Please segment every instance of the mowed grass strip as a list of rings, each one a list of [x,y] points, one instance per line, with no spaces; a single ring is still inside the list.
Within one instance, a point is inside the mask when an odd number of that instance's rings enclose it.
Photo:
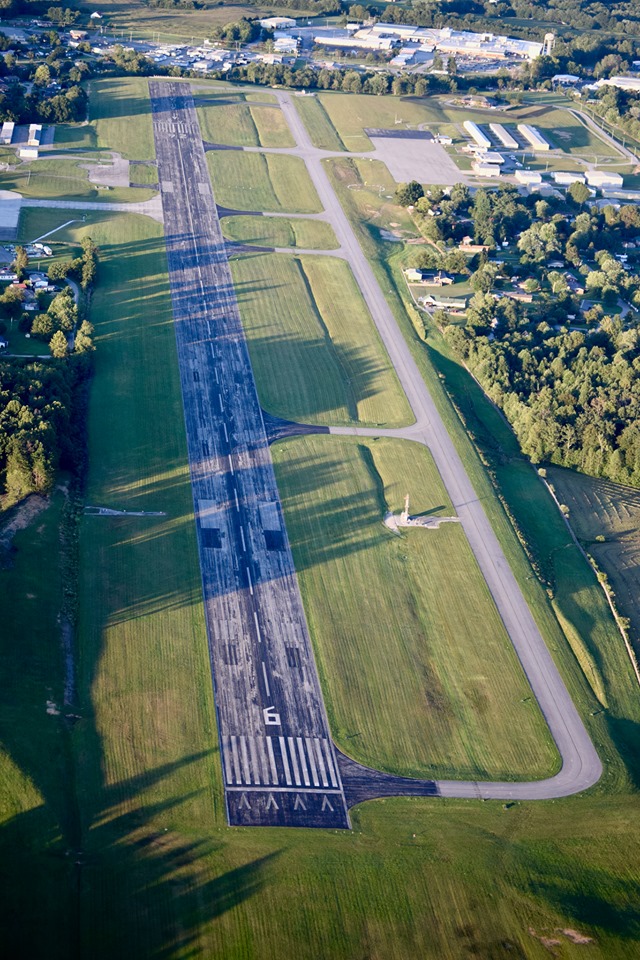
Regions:
[[[234,216],[224,218],[221,222],[223,233],[228,239],[240,242],[276,247],[299,247],[305,249],[332,250],[339,246],[332,227],[327,223],[320,220],[290,219],[279,217]]]
[[[233,209],[266,212],[316,213],[323,209],[303,162],[300,158],[279,154],[244,153],[220,151],[213,151],[206,154],[216,200],[219,204]]]
[[[387,508],[400,513],[405,492],[412,494],[412,513],[452,514],[451,506],[431,457],[424,448],[407,442],[385,439],[361,441],[316,435],[274,445],[273,455],[288,528],[331,721],[333,736],[345,752],[368,765],[410,776],[505,779],[544,777],[557,769],[558,758],[551,737],[460,525],[450,523],[437,530],[406,530],[398,537],[381,524]]]
[[[27,164],[21,164],[0,175],[0,188],[11,190],[16,190],[26,197],[45,199],[57,199],[99,202],[140,202],[154,197],[154,192],[150,190],[119,187],[106,190],[97,188],[89,179],[89,171],[76,160],[68,159],[48,159],[46,157]]]
[[[343,261],[327,257],[295,257],[283,254],[257,254],[232,259],[231,267],[261,402],[267,411],[287,419],[318,424],[365,423],[395,425],[409,421],[412,415],[347,264]]]
[[[149,104],[148,91],[148,81],[144,78],[127,77],[95,79],[89,83],[89,119],[95,128],[98,148],[114,150],[122,154],[126,159],[153,160],[155,156],[152,121]]]
[[[197,112],[203,139],[213,143],[234,146],[293,147],[295,144],[283,114],[278,105],[258,105],[267,102],[255,98],[256,102],[252,103],[242,96],[233,95],[231,103],[220,93],[219,102],[200,102],[197,107]]]
[[[329,117],[321,99],[317,95],[313,97],[296,97],[292,99],[307,129],[314,145],[319,149],[341,151],[346,149],[344,144],[334,125]]]

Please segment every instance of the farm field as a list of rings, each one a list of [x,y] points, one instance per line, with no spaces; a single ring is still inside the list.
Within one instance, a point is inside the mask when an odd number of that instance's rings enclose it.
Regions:
[[[483,779],[539,778],[556,770],[556,750],[460,526],[446,523],[438,530],[411,530],[398,537],[381,523],[387,510],[401,512],[405,492],[411,493],[412,513],[451,516],[452,508],[429,453],[419,445],[397,440],[352,441],[323,436],[301,438],[277,444],[273,451],[279,485],[334,736],[342,750],[367,765],[411,776]]]
[[[637,489],[555,467],[548,470],[550,480],[560,501],[568,506],[571,525],[583,546],[594,558],[598,566],[607,576],[614,591],[619,612],[630,619],[630,631],[636,650],[640,651],[640,494]],[[599,542],[596,537],[603,537],[605,542]]]
[[[283,115],[278,105],[262,105],[270,101],[248,100],[244,95],[225,92],[218,95],[220,103],[214,97],[210,103],[203,99],[198,102],[197,112],[203,139],[213,143],[240,147],[257,146],[276,148],[293,147],[294,142]]]
[[[207,160],[217,203],[232,209],[269,212],[310,213],[321,212],[321,205],[302,160],[296,157],[279,154],[242,153],[222,151],[214,151],[207,154]]]
[[[335,424],[364,423],[394,425],[411,422],[411,413],[348,265],[344,261],[332,258],[307,256],[295,257],[284,254],[254,254],[231,260],[232,272],[261,402],[268,412],[287,419],[316,424]]]
[[[224,235],[228,239],[240,242],[277,247],[299,247],[305,249],[332,250],[337,248],[338,242],[330,225],[320,220],[290,219],[283,217],[268,217],[237,216],[224,218],[221,222]]]

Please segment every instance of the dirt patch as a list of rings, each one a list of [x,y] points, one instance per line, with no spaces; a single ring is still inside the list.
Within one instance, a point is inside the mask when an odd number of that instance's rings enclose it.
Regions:
[[[34,520],[49,504],[48,498],[34,494],[28,497],[12,509],[6,522],[0,526],[0,563],[7,558],[11,551],[15,535],[22,530],[27,528]]]
[[[593,938],[587,936],[571,928],[565,928],[560,932],[574,944],[583,945],[594,943]]]

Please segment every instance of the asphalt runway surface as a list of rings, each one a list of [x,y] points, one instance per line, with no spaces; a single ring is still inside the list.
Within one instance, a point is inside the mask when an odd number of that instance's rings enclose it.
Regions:
[[[268,825],[349,828],[347,805],[332,741],[278,493],[268,443],[217,214],[192,94],[188,84],[150,81],[153,122],[182,389],[191,476],[228,820],[231,825]]]

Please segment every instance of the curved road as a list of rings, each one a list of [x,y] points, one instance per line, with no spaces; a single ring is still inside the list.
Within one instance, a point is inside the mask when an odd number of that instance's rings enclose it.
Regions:
[[[327,153],[315,148],[288,92],[275,91],[297,145],[288,152],[303,159],[343,252],[348,260],[415,415],[415,424],[404,429],[382,430],[355,428],[331,428],[331,433],[338,435],[387,435],[416,441],[429,447],[512,642],[562,758],[562,770],[551,779],[529,782],[490,782],[436,781],[436,792],[442,796],[496,799],[549,799],[576,793],[595,784],[602,774],[602,765],[590,738],[551,656],[439,413],[352,228],[336,196],[321,160]],[[382,777],[392,792],[394,783],[402,793],[401,778]],[[433,782],[424,781],[423,790],[433,793]],[[407,790],[414,784],[404,781]]]

